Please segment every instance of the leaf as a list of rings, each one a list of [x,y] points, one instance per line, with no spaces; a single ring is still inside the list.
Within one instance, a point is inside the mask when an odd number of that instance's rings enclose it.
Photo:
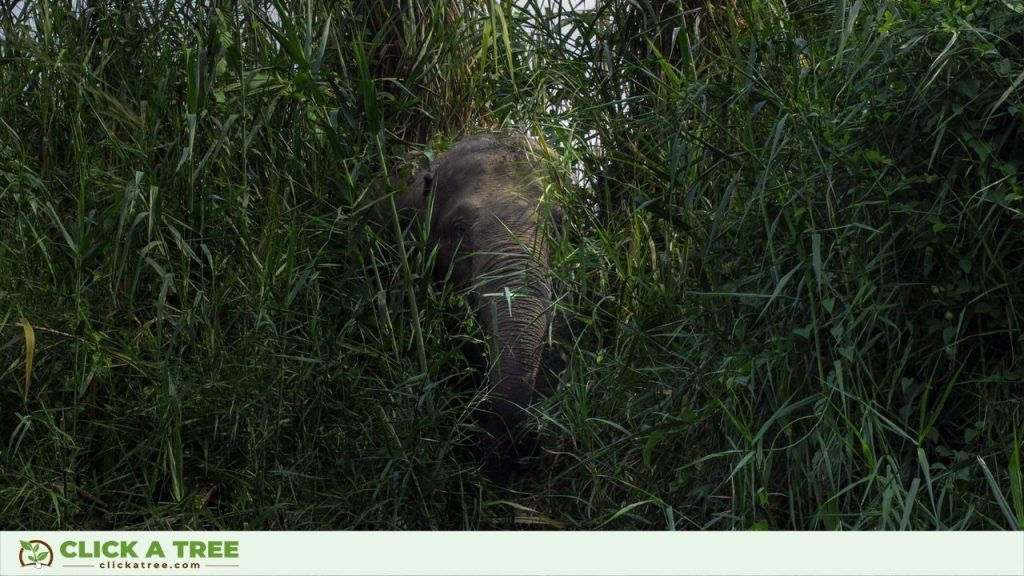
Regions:
[[[23,550],[30,552],[34,551],[33,550],[32,545],[30,542],[26,541],[20,541],[21,546]]]
[[[990,108],[986,122],[988,121],[1002,103],[1006,101],[1008,97],[1016,92],[1022,81],[1024,81],[1024,71],[1022,71],[1001,96]]]
[[[29,382],[32,378],[32,360],[36,355],[36,333],[29,321],[23,318],[19,323],[25,331],[25,400],[29,401]]]
[[[1010,453],[1009,466],[1008,472],[1009,472],[1011,495],[1019,525],[1024,526],[1024,491],[1022,479],[1021,452],[1021,438],[1015,430],[1014,432],[1013,447]]]
[[[796,266],[780,279],[775,288],[771,296],[758,316],[758,321],[767,312],[772,303],[776,300],[783,290],[792,276],[800,269],[800,266]]]
[[[1000,509],[1003,513],[1011,530],[1017,531],[1021,529],[1017,519],[1011,510],[1009,504],[1006,500],[996,480],[989,469],[984,459],[980,456],[976,456],[976,461],[980,466],[985,477]]]
[[[35,339],[34,330],[27,319],[22,318],[19,322],[23,328],[25,341],[25,379],[23,400],[27,405],[35,348]]]
[[[609,518],[596,527],[599,529],[603,528],[603,527],[638,507],[650,504],[657,504],[661,503],[654,499],[649,499],[632,503],[624,507],[617,511]]]
[[[48,552],[44,550],[44,551],[39,552],[33,559],[34,562],[40,562],[45,561],[48,556]]]
[[[642,452],[642,458],[645,466],[650,467],[651,465],[651,454],[656,445],[664,438],[666,432],[662,429],[656,429],[651,435],[646,442]]]
[[[812,245],[812,264],[819,291],[823,283],[822,263],[821,244],[821,236],[818,232],[811,235]]]
[[[851,6],[846,16],[840,40],[839,53],[842,54],[849,38],[852,33],[858,16],[860,11],[863,6],[863,0],[856,0]]]

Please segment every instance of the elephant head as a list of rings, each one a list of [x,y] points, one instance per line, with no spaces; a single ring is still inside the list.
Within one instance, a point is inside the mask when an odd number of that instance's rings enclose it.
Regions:
[[[533,398],[535,381],[550,321],[551,293],[548,270],[548,245],[543,224],[546,211],[541,202],[547,155],[538,143],[524,136],[480,135],[461,140],[434,161],[431,171],[414,174],[398,204],[429,225],[429,243],[438,249],[437,271],[450,277],[459,287],[468,290],[487,342],[486,396],[479,422],[492,439],[489,457],[514,458],[520,447],[518,429]]]

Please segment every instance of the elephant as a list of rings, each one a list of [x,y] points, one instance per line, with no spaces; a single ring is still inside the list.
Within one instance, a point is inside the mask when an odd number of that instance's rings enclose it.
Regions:
[[[532,441],[522,428],[533,398],[541,360],[552,319],[552,294],[548,261],[550,249],[545,223],[558,218],[561,211],[551,203],[543,202],[545,175],[558,155],[528,137],[516,134],[486,134],[464,138],[434,160],[430,170],[418,172],[406,180],[404,191],[395,199],[399,212],[427,227],[430,249],[437,248],[435,272],[452,280],[458,289],[467,290],[489,351],[484,377],[485,397],[478,415],[479,425],[490,439],[484,442],[488,462],[514,462],[533,449]]]

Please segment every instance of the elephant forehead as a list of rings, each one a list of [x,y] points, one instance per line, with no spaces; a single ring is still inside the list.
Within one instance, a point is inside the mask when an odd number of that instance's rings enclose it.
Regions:
[[[517,210],[535,207],[540,201],[543,190],[535,176],[528,172],[502,170],[499,166],[490,166],[486,172],[471,180],[464,181],[461,186],[448,188],[455,201],[459,201],[465,198],[472,198],[484,207],[494,210],[512,209]]]
[[[438,225],[443,227],[461,221],[479,221],[487,211],[485,199],[480,195],[462,194],[457,197],[449,198],[449,201],[438,205],[440,220],[439,218]]]
[[[484,152],[523,157],[527,155],[538,156],[550,156],[554,152],[546,150],[535,140],[523,134],[509,133],[493,134],[480,134],[460,140],[451,150],[461,155]]]
[[[443,226],[457,222],[472,223],[477,229],[484,230],[509,226],[521,227],[525,224],[535,224],[538,219],[539,206],[536,202],[511,194],[490,194],[478,193],[464,196],[446,205],[440,212],[441,218],[439,225]]]
[[[460,154],[458,150],[452,150],[444,155],[439,161],[438,177],[444,181],[446,185],[456,187],[486,181],[490,186],[499,185],[520,187],[536,180],[537,167],[523,156],[501,151],[480,151]]]
[[[456,187],[468,184],[483,177],[488,171],[488,163],[476,155],[465,156],[461,155],[453,155],[450,151],[438,160],[437,178],[443,182],[445,186]]]
[[[484,217],[507,223],[535,222],[538,218],[539,206],[535,200],[515,194],[508,194],[490,198],[485,204],[487,213]]]

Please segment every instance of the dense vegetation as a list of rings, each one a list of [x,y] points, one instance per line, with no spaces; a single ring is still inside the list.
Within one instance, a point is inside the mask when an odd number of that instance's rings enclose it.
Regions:
[[[1024,434],[1024,4],[1019,0],[925,0],[601,2],[598,10],[562,12],[538,2],[424,1],[174,2],[28,0],[0,15],[0,527],[279,529],[568,527],[614,529],[1019,529],[1024,523],[1021,459]],[[569,361],[560,383],[535,409],[544,448],[528,471],[501,483],[487,477],[465,455],[472,419],[459,340],[480,337],[471,321],[462,335],[448,329],[467,306],[458,293],[430,281],[432,260],[411,230],[399,244],[371,219],[396,166],[413,165],[467,132],[500,128],[527,131],[561,152],[552,190],[568,216],[555,237],[553,264],[561,329],[554,344]],[[399,275],[404,253],[413,274]]]

